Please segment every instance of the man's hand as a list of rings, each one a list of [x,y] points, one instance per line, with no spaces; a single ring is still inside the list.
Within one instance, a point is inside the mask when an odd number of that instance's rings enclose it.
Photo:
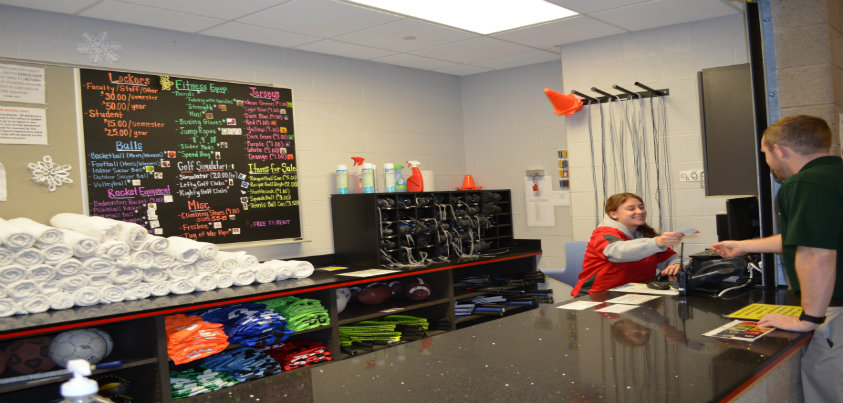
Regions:
[[[758,323],[758,326],[763,327],[774,327],[778,329],[791,331],[806,332],[815,329],[818,325],[814,323],[805,321],[800,321],[797,317],[788,315],[776,314],[771,313],[764,315]]]
[[[678,274],[679,273],[680,265],[678,264],[672,264],[670,265],[669,265],[659,273],[662,276],[674,276]]]
[[[722,257],[727,258],[735,257],[743,255],[747,253],[741,248],[741,241],[721,241],[711,245],[711,249],[717,253]]]

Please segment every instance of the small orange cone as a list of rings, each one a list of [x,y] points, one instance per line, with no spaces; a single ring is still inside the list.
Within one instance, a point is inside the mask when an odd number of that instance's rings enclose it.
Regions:
[[[582,101],[572,94],[562,94],[547,88],[544,91],[551,102],[554,106],[554,112],[558,115],[564,115],[571,116],[576,112],[582,109],[583,105]]]
[[[468,174],[469,175],[465,175],[462,187],[457,187],[457,190],[479,190],[483,188],[481,187],[476,187],[472,175]]]

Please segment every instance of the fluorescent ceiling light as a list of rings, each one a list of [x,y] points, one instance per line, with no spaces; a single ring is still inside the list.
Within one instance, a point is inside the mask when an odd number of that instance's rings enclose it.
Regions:
[[[577,13],[543,0],[348,0],[353,2],[458,28],[482,34],[488,34],[559,19],[578,14]]]

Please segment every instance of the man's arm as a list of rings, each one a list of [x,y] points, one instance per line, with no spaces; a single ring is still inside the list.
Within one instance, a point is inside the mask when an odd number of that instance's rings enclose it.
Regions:
[[[738,241],[729,240],[715,243],[711,245],[711,249],[726,258],[741,256],[750,253],[782,253],[782,241],[781,234],[777,234],[769,237],[746,240]]]
[[[795,264],[801,291],[801,305],[804,313],[811,316],[824,317],[830,302],[834,287],[836,272],[836,250],[799,246],[796,251]],[[802,331],[809,331],[816,328],[817,324],[800,320],[796,317],[784,315],[767,314],[759,322],[759,326],[775,327],[783,330]]]

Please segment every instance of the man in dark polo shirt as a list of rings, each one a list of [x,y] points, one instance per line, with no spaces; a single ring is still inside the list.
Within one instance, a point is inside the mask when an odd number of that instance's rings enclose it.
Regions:
[[[793,331],[814,331],[814,335],[807,348],[801,362],[804,402],[843,402],[843,320],[840,307],[836,307],[843,298],[843,159],[830,154],[832,133],[824,120],[811,116],[797,115],[783,118],[768,127],[763,134],[761,149],[771,170],[782,183],[777,196],[781,234],[765,238],[740,241],[724,241],[713,244],[711,248],[724,257],[732,257],[749,253],[781,253],[791,289],[795,294],[800,296],[803,313],[800,317],[775,314],[768,314],[759,321],[759,325]]]

